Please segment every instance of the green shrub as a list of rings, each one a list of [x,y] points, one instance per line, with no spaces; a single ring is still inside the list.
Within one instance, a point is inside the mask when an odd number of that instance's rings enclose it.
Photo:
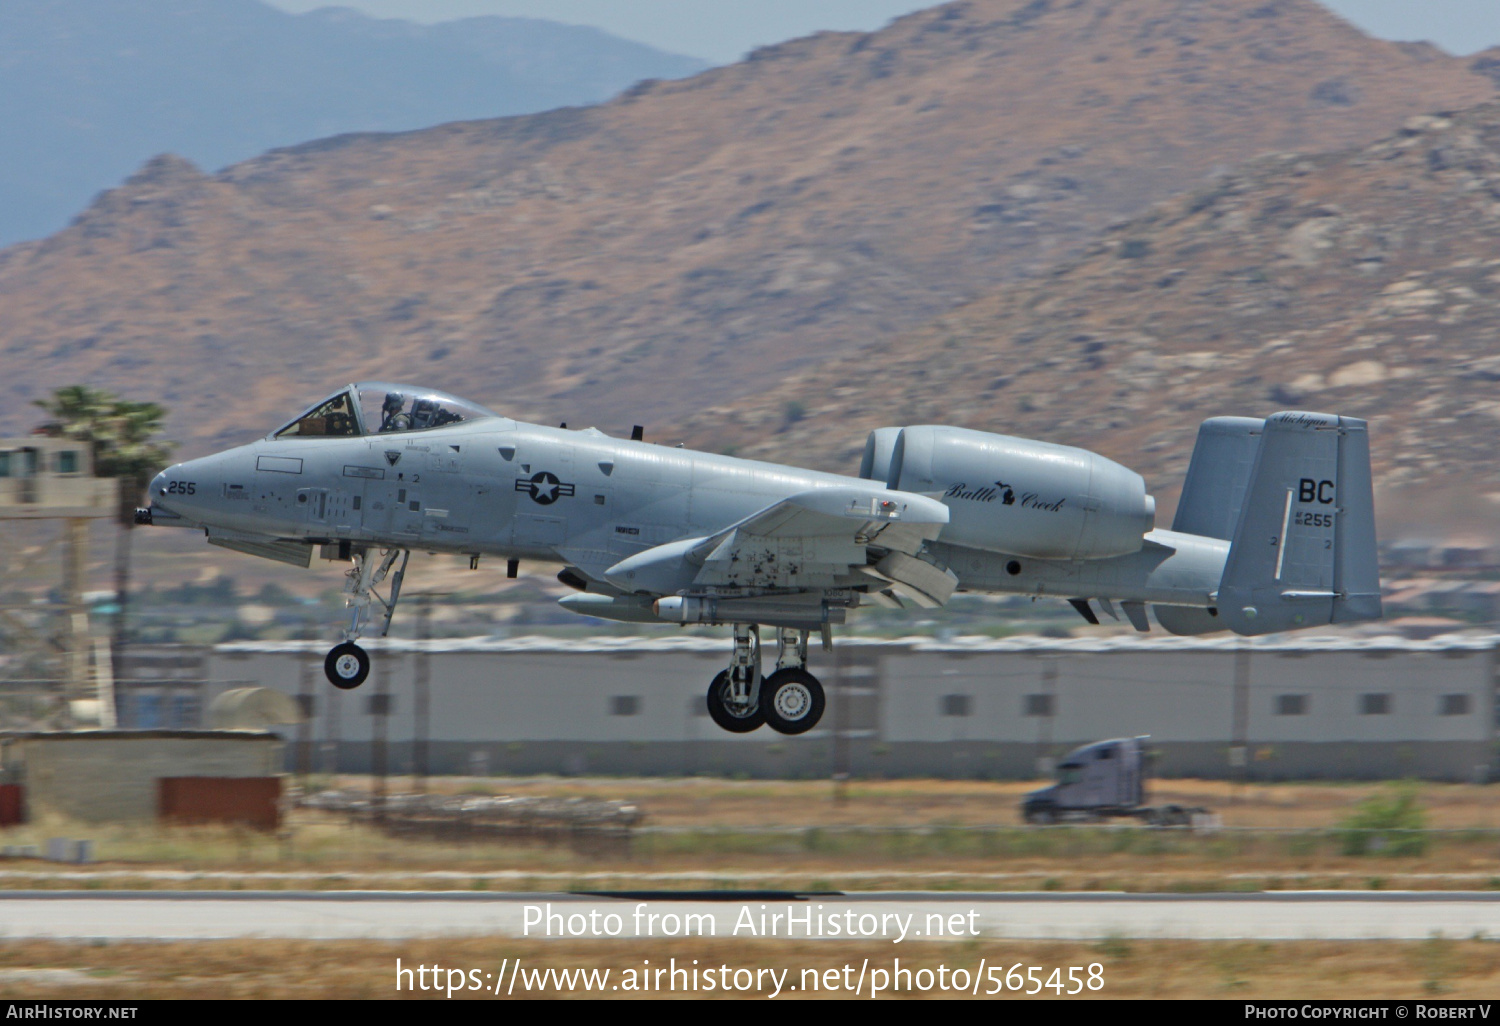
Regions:
[[[1339,831],[1343,853],[1349,855],[1364,855],[1374,853],[1394,856],[1423,854],[1427,849],[1426,815],[1418,803],[1418,790],[1413,784],[1397,784],[1362,801],[1353,813],[1340,824]]]

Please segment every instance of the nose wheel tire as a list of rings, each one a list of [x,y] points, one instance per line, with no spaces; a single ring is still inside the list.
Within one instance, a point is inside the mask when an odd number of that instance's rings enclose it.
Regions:
[[[733,696],[729,670],[723,670],[713,679],[707,694],[707,706],[710,716],[718,727],[732,733],[749,733],[763,725],[767,721],[760,705],[749,707],[732,701]],[[764,686],[760,694],[765,695]]]
[[[324,668],[327,679],[336,687],[345,690],[351,690],[360,686],[368,676],[371,664],[368,654],[359,646],[351,642],[344,642],[334,647],[325,658]]]
[[[776,671],[762,683],[760,703],[764,712],[765,722],[779,733],[793,735],[804,733],[814,728],[824,713],[826,702],[824,690],[818,679],[804,669],[788,668]]]

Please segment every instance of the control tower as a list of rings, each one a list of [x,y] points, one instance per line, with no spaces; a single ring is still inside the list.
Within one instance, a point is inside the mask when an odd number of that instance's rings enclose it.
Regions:
[[[9,585],[0,595],[0,723],[9,726],[66,726],[84,722],[114,726],[113,686],[106,640],[93,641],[82,597],[90,520],[112,520],[118,513],[118,482],[95,477],[91,450],[87,442],[46,436],[0,439],[0,569]],[[61,533],[55,542],[46,539],[47,531],[23,532],[16,521],[55,521]],[[49,598],[31,602],[25,584],[58,581]],[[17,536],[35,534],[35,540]]]

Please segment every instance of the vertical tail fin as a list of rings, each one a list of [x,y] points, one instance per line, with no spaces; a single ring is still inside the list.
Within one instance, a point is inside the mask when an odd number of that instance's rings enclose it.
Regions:
[[[1290,412],[1274,414],[1264,424],[1219,590],[1218,609],[1226,624],[1239,635],[1255,635],[1332,623],[1379,619],[1381,608],[1367,426],[1364,421],[1324,414]]]
[[[1239,518],[1265,421],[1259,418],[1217,417],[1202,422],[1172,526],[1173,531],[1232,541]]]

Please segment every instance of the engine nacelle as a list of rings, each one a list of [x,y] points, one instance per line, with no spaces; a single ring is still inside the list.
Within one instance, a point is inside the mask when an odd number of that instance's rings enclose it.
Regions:
[[[1141,549],[1144,535],[1154,527],[1155,503],[1140,475],[1110,460],[1083,449],[947,426],[917,426],[902,428],[891,444],[886,485],[892,489],[938,495],[950,510],[950,523],[942,530],[942,542],[1003,553],[1051,559],[1086,559],[1125,555]],[[865,448],[872,471],[881,460],[884,438],[876,431]]]
[[[862,458],[859,477],[866,480],[872,480],[884,483],[890,481],[890,466],[896,443],[903,429],[896,427],[886,427],[873,430],[868,437]]]

